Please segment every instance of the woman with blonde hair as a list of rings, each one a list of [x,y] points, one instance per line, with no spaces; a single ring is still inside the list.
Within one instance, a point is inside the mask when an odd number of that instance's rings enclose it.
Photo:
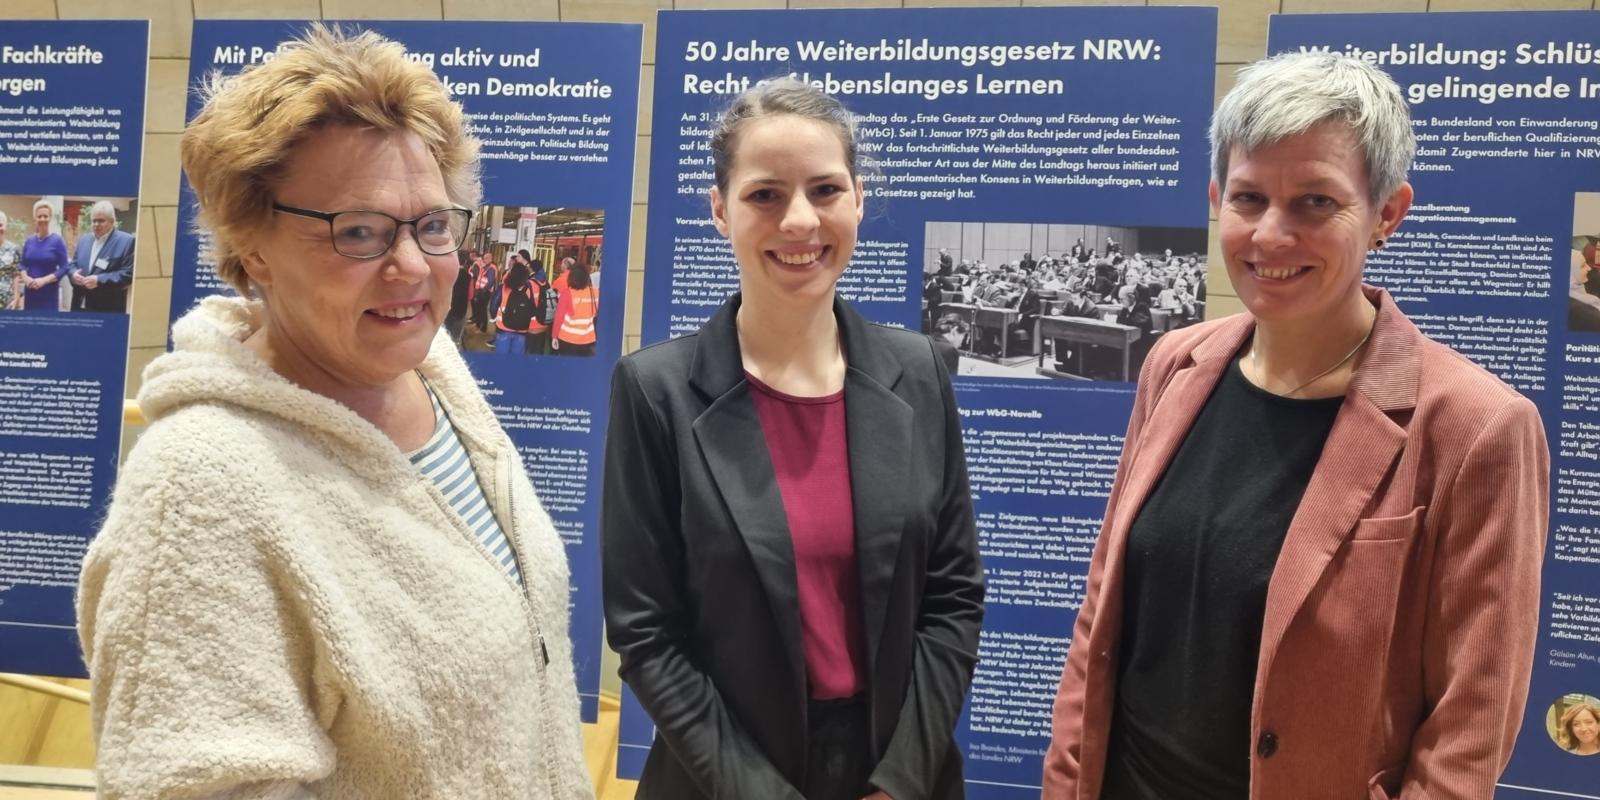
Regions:
[[[865,202],[854,119],[838,100],[801,81],[780,78],[741,93],[714,127],[710,143],[716,182],[709,190],[712,219],[739,264],[740,288],[698,332],[622,358],[614,372],[601,521],[604,598],[608,639],[621,656],[620,672],[656,724],[657,738],[642,772],[638,800],[958,800],[965,795],[962,760],[953,735],[977,658],[984,588],[954,391],[938,350],[921,334],[867,323],[835,290],[853,255]]]
[[[152,422],[127,459],[106,521],[85,562],[79,599],[80,636],[92,679],[92,713],[100,790],[109,797],[582,798],[592,794],[583,765],[571,647],[567,635],[568,574],[563,548],[510,442],[448,337],[437,335],[447,313],[471,214],[480,201],[477,146],[439,79],[390,40],[314,26],[273,60],[209,85],[204,107],[182,136],[182,157],[219,274],[240,296],[207,298],[173,326],[174,349],[147,367],[138,402]]]
[[[60,309],[60,295],[58,283],[68,264],[68,251],[64,240],[60,234],[51,231],[56,208],[47,199],[39,199],[32,206],[34,230],[25,240],[21,250],[21,277],[25,291],[21,307],[26,310],[52,311]]]

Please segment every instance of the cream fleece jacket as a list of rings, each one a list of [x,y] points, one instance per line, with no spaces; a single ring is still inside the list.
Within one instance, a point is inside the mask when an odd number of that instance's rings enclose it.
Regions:
[[[92,715],[101,795],[108,798],[591,798],[583,757],[568,620],[568,572],[562,543],[535,495],[518,456],[449,340],[439,337],[421,368],[449,413],[494,511],[517,551],[526,592],[502,573],[435,488],[385,435],[342,404],[289,383],[243,346],[259,307],[239,299],[211,297],[173,326],[174,351],[149,364],[138,399],[151,424],[126,460],[105,525],[88,551],[78,598],[79,632],[92,679]]]

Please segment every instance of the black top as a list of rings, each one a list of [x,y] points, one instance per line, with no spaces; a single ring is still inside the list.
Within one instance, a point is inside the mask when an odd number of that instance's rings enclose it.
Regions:
[[[1268,586],[1282,544],[1343,399],[1294,400],[1271,394],[1250,384],[1235,361],[1217,386],[1131,526],[1126,551],[1123,621],[1117,691],[1102,800],[1249,797],[1251,701]]]

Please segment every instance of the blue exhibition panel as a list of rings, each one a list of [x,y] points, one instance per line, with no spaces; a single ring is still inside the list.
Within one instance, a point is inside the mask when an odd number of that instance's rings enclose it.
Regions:
[[[1207,126],[1213,97],[1216,12],[1208,8],[986,8],[942,9],[661,12],[657,44],[642,337],[646,344],[694,331],[738,286],[738,266],[709,219],[707,193],[714,182],[707,135],[730,96],[758,81],[791,74],[839,97],[856,116],[862,135],[867,207],[853,258],[837,288],[870,320],[931,331],[950,319],[967,331],[954,342],[962,349],[956,385],[988,588],[978,670],[956,734],[966,756],[969,797],[1037,798],[1052,702],[1133,397],[1132,378],[1154,335],[1111,321],[1053,319],[1032,331],[999,313],[975,311],[962,291],[929,289],[941,261],[1033,270],[1047,259],[1062,265],[1076,243],[1105,256],[1113,252],[1188,256],[1203,278],[1206,249]],[[643,709],[625,693],[618,774],[635,778],[654,734]]]
[[[71,311],[65,274],[58,282],[31,293],[27,311],[0,311],[0,671],[75,677],[87,676],[77,639],[73,601],[83,555],[104,514],[117,476],[129,329],[126,313]],[[136,234],[145,105],[149,25],[147,21],[104,22],[10,21],[0,28],[0,206],[10,218],[6,240],[27,252],[23,240],[33,232],[31,210],[40,198],[52,205],[51,237],[61,235],[69,258],[76,258],[76,237],[88,235],[89,207],[100,199],[113,202],[122,231]]]

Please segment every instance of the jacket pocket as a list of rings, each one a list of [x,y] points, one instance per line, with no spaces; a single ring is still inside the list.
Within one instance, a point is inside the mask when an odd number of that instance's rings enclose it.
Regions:
[[[1369,781],[1369,791],[1368,800],[1392,800],[1400,795],[1400,783],[1403,777],[1404,764],[1387,768],[1374,775]]]
[[[1397,517],[1386,517],[1362,519],[1357,522],[1351,537],[1351,541],[1385,541],[1410,539],[1421,526],[1425,510],[1425,506],[1418,506],[1406,515]]]

